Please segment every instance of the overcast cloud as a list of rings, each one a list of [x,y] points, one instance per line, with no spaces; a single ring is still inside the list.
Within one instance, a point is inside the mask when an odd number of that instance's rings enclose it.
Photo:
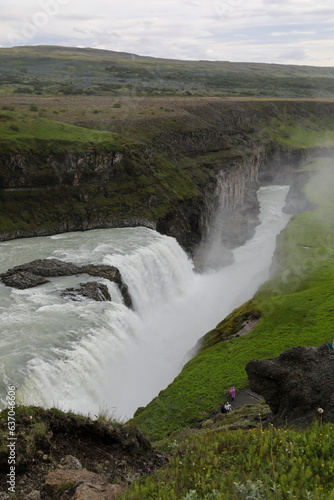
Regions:
[[[56,45],[99,48],[164,58],[220,60],[334,66],[334,6],[332,0],[319,0],[317,4],[312,0],[244,0],[124,0],[123,2],[112,0],[13,0],[9,2],[2,0],[0,19],[0,46],[7,47],[21,45]]]

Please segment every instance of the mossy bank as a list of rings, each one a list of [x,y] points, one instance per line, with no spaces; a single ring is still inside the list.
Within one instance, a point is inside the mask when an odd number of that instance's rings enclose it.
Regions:
[[[226,208],[230,214],[242,209],[244,201],[256,203],[254,193],[260,183],[291,178],[293,170],[308,156],[331,147],[334,140],[334,102],[308,100],[268,101],[244,100],[234,101],[215,98],[207,98],[189,101],[180,99],[174,116],[140,116],[130,112],[134,103],[128,102],[129,112],[122,108],[123,115],[116,121],[106,114],[103,121],[94,115],[91,120],[78,119],[78,112],[72,114],[73,123],[63,122],[61,116],[48,117],[46,112],[39,112],[38,98],[36,105],[4,106],[0,114],[1,139],[0,144],[0,236],[2,240],[19,237],[45,235],[68,231],[107,227],[145,225],[175,237],[190,252],[207,231],[214,211],[217,195],[217,179],[223,175],[225,183],[231,186]],[[160,105],[151,98],[150,107]],[[244,230],[246,239],[251,228]]]

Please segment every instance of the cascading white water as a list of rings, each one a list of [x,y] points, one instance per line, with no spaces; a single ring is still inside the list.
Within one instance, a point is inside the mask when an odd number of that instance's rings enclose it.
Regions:
[[[260,283],[265,280],[275,244],[276,235],[288,221],[288,216],[281,213],[288,187],[274,186],[260,189],[261,222],[252,240],[234,251],[235,263],[218,271],[199,275],[194,272],[192,263],[174,239],[144,228],[97,230],[81,233],[71,233],[48,237],[19,240],[1,243],[0,271],[37,258],[53,257],[79,264],[88,263],[117,265],[128,287],[134,303],[134,311],[129,310],[123,303],[118,288],[106,281],[113,300],[109,302],[96,302],[86,299],[71,301],[62,297],[60,291],[85,280],[83,276],[51,279],[50,283],[34,289],[19,291],[0,285],[0,316],[2,328],[0,338],[1,398],[5,397],[7,383],[16,384],[21,402],[50,406],[93,414],[105,407],[114,408],[118,416],[130,417],[137,407],[146,404],[177,375],[187,358],[187,353],[206,332],[212,328],[234,308],[252,296]]]

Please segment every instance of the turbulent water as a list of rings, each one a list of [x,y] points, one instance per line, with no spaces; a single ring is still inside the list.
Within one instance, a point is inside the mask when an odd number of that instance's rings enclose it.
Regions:
[[[78,264],[90,263],[114,265],[118,267],[133,299],[134,311],[129,310],[124,304],[117,286],[101,279],[108,286],[113,302],[97,302],[87,299],[74,301],[62,298],[61,291],[85,281],[97,279],[87,276],[51,279],[50,283],[36,288],[20,291],[0,285],[0,396],[4,402],[7,384],[15,384],[22,403],[50,406],[96,415],[102,410],[114,411],[118,417],[130,417],[138,406],[146,404],[172,381],[188,358],[188,354],[201,336],[211,329],[233,309],[251,297],[259,285],[266,279],[277,235],[289,219],[282,211],[288,188],[283,186],[272,186],[259,189],[258,195],[261,208],[260,223],[252,240],[234,250],[235,263],[218,271],[201,274],[194,273],[193,264],[174,239],[145,228],[109,229],[70,233],[48,237],[24,239],[0,243],[0,273],[14,266],[39,258],[51,257]]]

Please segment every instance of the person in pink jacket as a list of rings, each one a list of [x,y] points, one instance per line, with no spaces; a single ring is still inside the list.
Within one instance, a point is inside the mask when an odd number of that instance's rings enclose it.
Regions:
[[[233,401],[235,397],[235,389],[233,385],[230,390],[230,392],[232,400]]]

